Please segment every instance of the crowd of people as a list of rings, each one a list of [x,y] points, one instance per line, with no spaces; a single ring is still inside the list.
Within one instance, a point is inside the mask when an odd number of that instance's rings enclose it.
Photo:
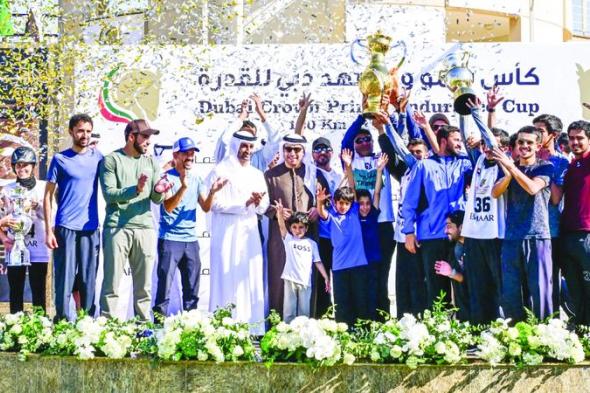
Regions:
[[[201,265],[195,224],[210,211],[210,311],[232,304],[236,319],[252,323],[253,334],[263,334],[268,311],[275,310],[288,322],[299,315],[319,316],[334,312],[336,320],[353,325],[357,319],[382,319],[392,308],[387,284],[395,251],[395,306],[398,317],[406,313],[419,314],[439,299],[456,306],[456,317],[479,325],[503,316],[517,322],[526,318],[526,308],[542,319],[562,310],[578,324],[590,324],[590,215],[590,122],[579,120],[564,128],[558,116],[546,114],[535,117],[531,124],[518,124],[508,132],[496,127],[495,108],[503,99],[495,87],[486,94],[487,121],[482,120],[480,99],[467,101],[472,115],[460,116],[457,127],[441,112],[428,117],[409,104],[409,94],[401,94],[395,103],[384,97],[381,112],[359,117],[348,127],[337,150],[328,137],[306,140],[304,126],[311,98],[303,94],[294,133],[272,129],[257,94],[243,101],[237,122],[220,135],[215,151],[216,164],[210,173],[200,173],[194,166],[199,149],[190,137],[179,138],[173,146],[173,160],[162,169],[149,152],[151,136],[160,133],[142,119],[130,121],[124,129],[125,146],[105,156],[91,144],[94,121],[85,114],[74,115],[68,123],[72,146],[53,156],[45,182],[34,177],[35,151],[25,146],[14,150],[11,163],[17,180],[3,189],[0,239],[9,253],[12,245],[9,190],[19,185],[29,192],[34,225],[27,242],[31,255],[30,278],[34,305],[45,307],[47,265],[52,251],[56,319],[69,318],[69,303],[74,293],[79,307],[92,315],[112,316],[120,297],[120,282],[127,264],[132,272],[134,314],[143,321],[169,313],[170,292],[176,271],[180,270],[183,310],[197,309]],[[22,310],[26,267],[8,267],[11,312]],[[100,251],[104,259],[100,299],[94,298]],[[101,235],[97,202],[100,187],[107,206]],[[151,204],[160,204],[160,219],[157,231],[153,226]],[[152,269],[157,269],[157,288],[152,288]],[[258,116],[259,126],[248,112],[251,104]]]

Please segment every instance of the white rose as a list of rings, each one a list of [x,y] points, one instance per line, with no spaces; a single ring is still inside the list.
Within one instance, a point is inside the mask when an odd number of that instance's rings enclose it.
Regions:
[[[509,327],[507,331],[507,336],[512,340],[518,339],[519,335],[518,329],[517,329],[513,327]]]
[[[355,356],[349,353],[345,353],[343,357],[343,363],[347,365],[352,365],[355,361],[356,360]]]
[[[447,348],[446,349],[446,345],[442,342],[440,341],[435,344],[435,350],[438,354],[442,354],[441,355],[445,353]]]
[[[244,351],[242,347],[238,345],[233,349],[233,356],[237,358],[238,358],[244,354]]]

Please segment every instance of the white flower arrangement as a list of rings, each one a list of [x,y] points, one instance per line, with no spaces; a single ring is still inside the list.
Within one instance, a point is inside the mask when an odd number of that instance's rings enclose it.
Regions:
[[[355,337],[355,351],[358,357],[380,363],[403,363],[413,368],[422,363],[447,364],[456,364],[465,360],[467,348],[474,343],[468,324],[452,319],[452,310],[446,309],[441,304],[437,304],[433,311],[426,310],[423,317],[417,318],[410,314],[406,314],[399,320],[391,318],[382,323],[376,322],[370,322],[356,332]]]
[[[510,319],[498,319],[491,324],[490,328],[480,334],[478,349],[478,356],[493,365],[505,362],[520,365],[538,365],[546,359],[571,363],[577,363],[584,360],[584,347],[576,333],[568,330],[564,321],[553,319],[543,323],[538,323],[530,318],[528,322],[517,322],[514,327],[509,326]]]
[[[168,317],[164,321],[162,329],[157,330],[155,345],[157,349],[156,353],[159,358],[167,360],[195,359],[201,361],[212,360],[218,362],[244,360],[254,360],[254,347],[250,337],[248,324],[238,322],[231,318],[231,309],[219,309],[212,316],[197,310],[192,310]]]
[[[19,352],[21,359],[25,359],[28,354],[41,352],[47,349],[52,339],[52,322],[45,316],[41,313],[26,313],[20,312],[13,314],[8,314],[3,316],[0,321],[0,351],[6,351]]]
[[[108,319],[104,317],[93,318],[87,315],[80,315],[76,322],[61,321],[53,327],[53,338],[48,353],[54,354],[76,356],[81,359],[91,359],[97,356],[104,356],[109,358],[118,359],[129,356],[136,351],[135,347],[142,340],[137,336],[145,327],[135,321],[120,321],[116,319]]]
[[[355,357],[348,347],[350,336],[347,331],[349,327],[343,323],[338,323],[333,320],[323,318],[318,320],[302,316],[297,317],[288,324],[279,320],[275,314],[270,318],[274,325],[265,335],[261,341],[262,357],[269,363],[276,361],[293,361],[307,363],[319,366],[327,366],[342,363],[350,365],[355,362]]]

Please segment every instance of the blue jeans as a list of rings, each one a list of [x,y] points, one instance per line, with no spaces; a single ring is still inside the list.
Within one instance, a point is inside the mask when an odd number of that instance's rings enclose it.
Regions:
[[[199,246],[197,241],[190,242],[186,242],[158,239],[158,260],[157,273],[158,281],[154,306],[153,311],[161,314],[167,316],[169,301],[169,294],[176,272],[177,268],[180,270],[183,296],[183,310],[191,310],[197,308],[201,264],[199,253]]]
[[[503,241],[501,254],[502,266],[502,306],[505,318],[510,318],[514,321],[521,321],[526,320],[525,307],[531,310],[537,318],[543,319],[553,314],[552,289],[552,258],[551,239],[505,240]]]

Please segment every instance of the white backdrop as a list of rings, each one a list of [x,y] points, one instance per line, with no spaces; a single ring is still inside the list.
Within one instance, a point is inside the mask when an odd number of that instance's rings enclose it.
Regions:
[[[356,81],[369,59],[356,50],[361,66],[351,60],[351,46],[347,44],[326,45],[308,44],[304,45],[274,45],[198,47],[89,47],[76,69],[76,111],[90,113],[95,121],[95,130],[101,133],[100,149],[105,154],[124,145],[123,124],[107,120],[100,112],[97,103],[107,74],[120,62],[121,66],[109,89],[116,90],[119,75],[133,70],[150,72],[157,76],[151,90],[127,91],[127,100],[114,102],[114,106],[137,117],[152,116],[151,125],[163,131],[153,139],[153,144],[170,145],[181,136],[191,136],[201,148],[196,169],[204,178],[213,166],[213,152],[218,135],[237,117],[236,110],[243,99],[255,92],[262,97],[269,121],[275,128],[283,131],[292,130],[298,112],[297,101],[303,92],[311,92],[314,102],[308,114],[306,135],[312,139],[320,135],[330,138],[338,147],[343,133],[360,112],[360,96]],[[548,45],[505,43],[463,45],[471,54],[470,67],[475,73],[474,88],[485,102],[484,91],[496,82],[507,97],[497,110],[498,125],[511,133],[532,121],[533,117],[541,113],[552,113],[561,117],[566,127],[572,121],[590,117],[590,111],[582,109],[581,100],[590,101],[590,46],[583,43]],[[429,114],[442,111],[454,120],[451,95],[438,79],[438,69],[433,61],[452,46],[430,47],[426,44],[412,46],[410,41],[407,61],[402,67],[402,84],[412,89],[412,104]],[[208,301],[208,234],[205,216],[201,213],[198,217],[197,227],[203,265],[200,308],[206,308]],[[386,60],[393,67],[400,58],[400,50],[393,49]],[[142,106],[149,94],[157,110],[153,115]],[[170,157],[170,150],[164,152],[163,159]]]

